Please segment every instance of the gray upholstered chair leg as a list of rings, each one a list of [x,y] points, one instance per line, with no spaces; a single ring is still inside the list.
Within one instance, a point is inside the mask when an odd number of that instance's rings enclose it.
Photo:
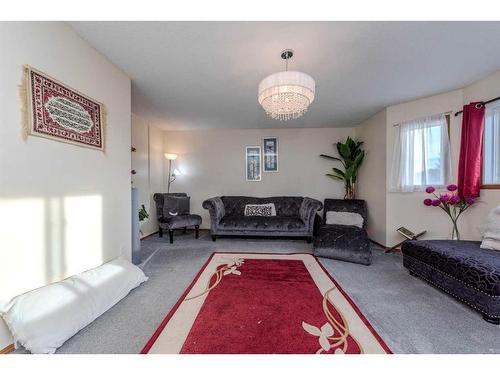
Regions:
[[[212,235],[212,241],[215,242],[216,240],[216,235]]]
[[[169,230],[169,234],[170,244],[173,244],[173,236],[174,232],[171,228],[171,230]]]
[[[159,233],[159,236],[160,238],[163,237],[163,230],[160,226],[158,233]]]
[[[198,239],[199,237],[199,225],[196,225],[195,228],[195,238]]]

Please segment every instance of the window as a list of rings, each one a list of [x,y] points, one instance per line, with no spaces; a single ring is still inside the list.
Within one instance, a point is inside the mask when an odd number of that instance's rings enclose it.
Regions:
[[[500,100],[486,105],[485,116],[485,123],[483,145],[483,188],[500,188]]]
[[[395,127],[396,132],[390,183],[390,191],[397,192],[423,191],[426,186],[442,187],[451,182],[451,161],[449,151],[449,138],[448,133],[449,115],[440,114],[401,123]]]

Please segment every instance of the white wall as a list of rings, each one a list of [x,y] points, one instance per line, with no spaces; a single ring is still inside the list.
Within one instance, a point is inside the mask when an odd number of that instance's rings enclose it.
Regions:
[[[342,198],[344,194],[343,184],[325,176],[335,164],[331,161],[319,157],[320,153],[335,154],[332,144],[349,136],[354,136],[354,128],[314,128],[310,129],[270,129],[165,131],[165,151],[180,154],[174,165],[183,173],[171,186],[171,192],[187,192],[191,197],[191,211],[203,216],[203,228],[209,228],[210,222],[208,212],[202,208],[202,201],[211,197],[223,195],[274,196],[280,195],[299,196],[307,196],[321,200],[325,198]],[[262,173],[262,182],[245,182],[245,145],[261,145],[263,136],[277,136],[279,140],[279,173]]]
[[[449,220],[441,210],[423,205],[423,200],[429,196],[425,192],[403,193],[387,192],[387,231],[386,244],[391,246],[401,241],[401,236],[395,230],[403,225],[416,233],[427,229],[426,239],[435,238],[448,238],[451,232]],[[455,117],[453,113],[461,109],[463,101],[462,90],[454,91],[388,107],[387,112],[387,177],[386,186],[389,186],[394,143],[396,131],[394,125],[410,119],[452,111],[450,118],[450,140],[452,163],[452,171],[453,181],[456,181],[459,144],[461,123],[461,117]],[[464,236],[468,237],[472,234],[462,231]]]
[[[84,41],[67,24],[56,22],[5,23],[0,23],[0,49],[9,55],[0,60],[0,117],[2,121],[0,128],[0,244],[0,301],[4,302],[16,295],[58,280],[101,264],[119,255],[131,256],[130,184],[130,79]],[[37,137],[30,137],[24,142],[21,137],[18,91],[23,64],[29,64],[93,98],[107,106],[106,153]],[[0,349],[9,344],[11,340],[2,321],[0,327]]]
[[[364,142],[363,147],[366,154],[364,161],[360,169],[358,179],[358,198],[366,200],[368,209],[368,224],[367,231],[371,239],[381,244],[385,244],[386,240],[386,190],[386,134],[387,114],[385,109],[384,109],[356,127],[356,135],[359,140]]]
[[[154,193],[165,191],[165,163],[163,141],[164,134],[162,130],[152,125],[146,120],[133,114],[132,117],[132,145],[137,150],[132,153],[132,167],[137,173],[132,176],[133,186],[139,190],[139,203],[144,204],[146,209],[150,216],[149,220],[146,221],[141,224],[142,238],[158,231],[158,225],[155,204],[153,197]]]
[[[391,106],[387,108],[387,161],[386,168],[387,174],[386,187],[389,183],[395,132],[393,125],[403,121],[429,115],[451,111],[450,122],[450,135],[453,181],[457,181],[458,162],[460,147],[462,116],[454,116],[455,112],[461,110],[463,105],[473,101],[487,100],[500,95],[500,71],[461,89],[409,102]],[[386,245],[391,246],[400,241],[402,237],[394,230],[403,225],[414,231],[428,230],[423,239],[438,239],[449,238],[451,233],[450,221],[441,210],[424,206],[421,202],[429,195],[423,192],[407,193],[388,193],[386,198],[387,210],[387,225]],[[459,222],[459,227],[462,239],[481,240],[478,226],[484,222],[489,211],[494,207],[500,204],[500,190],[481,190],[480,203],[468,210],[461,218]]]

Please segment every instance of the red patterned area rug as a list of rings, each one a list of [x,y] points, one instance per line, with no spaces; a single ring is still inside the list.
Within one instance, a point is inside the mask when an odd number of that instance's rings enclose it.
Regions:
[[[298,354],[333,354],[392,353],[388,347],[336,281],[331,277],[314,256],[307,254],[213,253],[191,285],[163,321],[140,353],[157,354],[177,353],[244,354],[291,353]]]

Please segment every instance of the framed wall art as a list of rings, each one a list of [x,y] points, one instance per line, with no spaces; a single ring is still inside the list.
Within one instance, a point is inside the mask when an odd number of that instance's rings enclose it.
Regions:
[[[24,66],[23,82],[20,88],[23,101],[21,110],[23,119],[22,123],[25,136],[31,135],[104,151],[104,132],[106,117],[104,105],[92,99],[49,76],[29,66]]]
[[[264,172],[278,172],[278,137],[263,137],[263,162]]]
[[[246,181],[261,181],[261,146],[246,146],[245,163],[246,161]]]

